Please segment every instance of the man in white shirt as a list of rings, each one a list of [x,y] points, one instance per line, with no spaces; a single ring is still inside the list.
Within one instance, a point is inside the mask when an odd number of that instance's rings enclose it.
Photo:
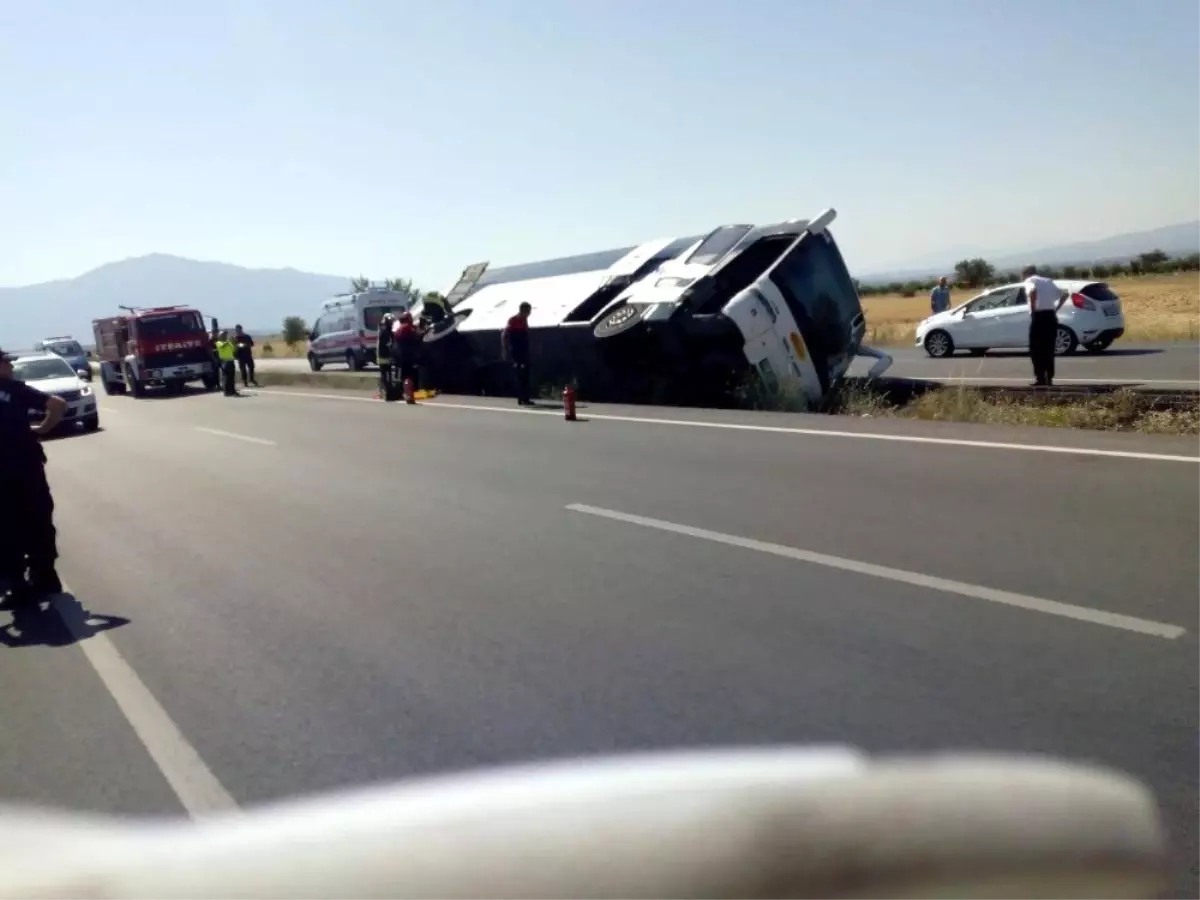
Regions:
[[[1022,273],[1025,291],[1030,310],[1029,347],[1035,378],[1034,385],[1050,387],[1053,383],[1055,364],[1055,346],[1058,323],[1057,312],[1062,300],[1062,293],[1053,280],[1037,274],[1036,267],[1031,265],[1025,267]]]

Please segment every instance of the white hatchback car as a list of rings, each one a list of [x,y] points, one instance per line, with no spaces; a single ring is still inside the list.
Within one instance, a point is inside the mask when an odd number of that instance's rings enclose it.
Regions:
[[[67,408],[60,427],[66,428],[80,422],[86,431],[96,431],[99,426],[99,414],[93,390],[62,357],[48,351],[43,353],[18,356],[13,365],[13,377],[46,394],[56,395],[66,401]]]
[[[934,358],[948,357],[961,348],[979,356],[991,348],[1027,348],[1030,316],[1023,282],[993,288],[950,310],[928,317],[916,327],[915,343]],[[1105,282],[1055,279],[1055,283],[1064,294],[1058,313],[1058,329],[1055,345],[1056,355],[1073,353],[1081,345],[1090,352],[1101,352],[1123,335],[1125,328],[1121,300]]]

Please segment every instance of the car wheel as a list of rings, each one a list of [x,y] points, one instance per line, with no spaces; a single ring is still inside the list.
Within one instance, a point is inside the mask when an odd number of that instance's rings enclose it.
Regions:
[[[310,352],[308,355],[308,361],[311,371],[316,372],[320,372],[322,368],[322,362],[318,359],[316,355]]]
[[[601,339],[612,337],[631,330],[641,323],[646,311],[646,307],[642,305],[622,304],[608,314],[594,329],[594,338]]]
[[[97,415],[87,418],[83,422],[83,428],[85,432],[96,432],[99,428],[99,416]]]
[[[357,353],[352,350],[348,350],[346,354],[346,362],[350,371],[357,372],[363,370],[363,361]]]
[[[211,392],[217,390],[219,386],[219,378],[213,375],[207,375],[203,377],[203,386],[205,390]]]
[[[1108,349],[1112,343],[1112,339],[1108,338],[1104,338],[1084,344],[1085,349],[1089,352],[1094,353],[1099,353]]]
[[[928,334],[924,341],[924,346],[928,355],[933,358],[945,358],[951,356],[954,352],[954,344],[952,338],[946,331],[938,329]]]
[[[970,348],[969,352],[971,356],[981,357],[985,355],[990,348]]]
[[[1078,340],[1074,332],[1068,327],[1063,325],[1059,325],[1056,331],[1054,351],[1056,355],[1068,355],[1074,353],[1078,347]]]

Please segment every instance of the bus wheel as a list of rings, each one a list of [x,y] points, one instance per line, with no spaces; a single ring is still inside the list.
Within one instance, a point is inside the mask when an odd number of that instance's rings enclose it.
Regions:
[[[646,312],[646,307],[642,305],[623,304],[608,314],[593,330],[594,338],[601,339],[612,337],[626,332],[640,324]]]

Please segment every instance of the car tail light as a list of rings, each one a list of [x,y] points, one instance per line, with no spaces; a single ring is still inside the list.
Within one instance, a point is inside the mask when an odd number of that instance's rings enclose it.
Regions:
[[[1096,307],[1092,300],[1080,293],[1072,293],[1071,298],[1072,304],[1079,309],[1091,311],[1095,311]]]

